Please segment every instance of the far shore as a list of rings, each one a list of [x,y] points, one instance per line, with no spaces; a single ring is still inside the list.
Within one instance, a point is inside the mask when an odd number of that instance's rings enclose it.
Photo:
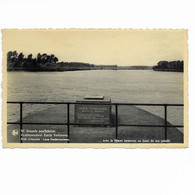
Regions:
[[[7,71],[19,71],[36,72],[55,72],[72,71],[78,71],[95,70],[152,70],[152,66],[121,66],[113,65],[115,66],[103,65],[96,65],[92,67],[73,67],[75,68],[68,67],[52,66],[44,67],[40,66],[36,68],[32,68],[16,67],[12,67],[7,69]]]
[[[59,63],[59,60],[54,54],[50,55],[45,54],[47,53],[42,54],[38,53],[36,57],[34,59],[32,54],[30,54],[26,57],[25,58],[23,53],[18,54],[17,51],[9,51],[7,54],[7,71],[61,71],[67,71],[88,70],[147,70],[162,71],[166,71],[183,72],[184,68],[183,69],[184,62],[179,60],[173,61],[160,61],[155,65],[140,65],[142,64],[136,65],[124,65],[120,66],[116,64],[106,64],[108,65],[102,64],[96,64],[81,62],[68,62],[60,61]]]

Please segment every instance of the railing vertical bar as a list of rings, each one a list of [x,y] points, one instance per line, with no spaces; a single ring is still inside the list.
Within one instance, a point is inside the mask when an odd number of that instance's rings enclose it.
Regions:
[[[23,103],[20,103],[20,143],[22,143],[22,135],[23,121]]]
[[[167,105],[164,105],[164,116],[165,122],[164,120],[165,132],[165,140],[167,140]]]
[[[70,105],[71,104],[67,103],[67,133],[69,142],[68,140],[69,143],[70,139],[69,134],[70,124],[70,112],[69,114],[70,110]]]
[[[117,140],[118,138],[118,104],[115,104],[115,123],[116,131],[115,136]]]

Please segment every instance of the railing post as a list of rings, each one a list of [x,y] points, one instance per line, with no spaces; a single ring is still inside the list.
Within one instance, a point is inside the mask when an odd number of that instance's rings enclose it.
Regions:
[[[164,120],[165,133],[165,140],[167,140],[167,105],[164,105],[164,116],[165,122]]]
[[[69,141],[68,140],[68,144],[70,140],[69,133],[69,132],[70,124],[69,126],[70,120],[70,112],[69,114],[70,110],[70,105],[71,104],[67,103],[67,133]]]
[[[115,104],[115,123],[116,131],[115,136],[117,140],[118,137],[118,104]]]
[[[20,102],[20,143],[22,143],[22,135],[23,121],[23,104],[24,103]]]

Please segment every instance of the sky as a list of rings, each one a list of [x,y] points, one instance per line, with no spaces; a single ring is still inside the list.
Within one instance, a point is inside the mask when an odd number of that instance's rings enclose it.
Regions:
[[[62,30],[54,30],[50,29],[46,30],[33,29],[25,30],[14,30],[9,29],[7,30],[3,30],[3,51],[6,52],[16,50],[18,53],[22,52],[26,56],[31,53],[36,57],[37,53],[46,53],[49,55],[53,54],[58,57],[59,61],[70,62],[84,62],[94,64],[127,66],[136,65],[146,65],[151,66],[155,65],[160,61],[165,60],[169,61],[176,60],[183,60],[184,58],[185,43],[187,34],[185,30],[118,30],[107,30],[80,30],[76,29]]]

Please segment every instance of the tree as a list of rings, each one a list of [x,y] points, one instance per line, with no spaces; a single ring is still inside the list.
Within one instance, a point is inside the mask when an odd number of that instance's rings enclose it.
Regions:
[[[12,56],[12,53],[14,52],[10,51],[7,53],[7,60],[10,60]]]
[[[17,51],[15,51],[12,53],[13,57],[13,58],[17,58],[18,54]]]
[[[32,61],[32,54],[29,54],[27,58],[27,61],[30,62]]]
[[[24,59],[24,56],[22,52],[18,55],[18,60],[21,61],[25,60]]]
[[[40,57],[42,63],[46,63],[47,59],[47,54],[45,53],[41,55],[41,59]]]
[[[168,61],[161,61],[159,62],[158,63],[158,67],[161,68],[166,68],[168,64]]]
[[[15,62],[17,59],[17,57],[18,55],[16,51],[11,52],[13,51],[9,51],[7,54],[7,60],[10,62]]]
[[[56,57],[55,56],[53,60],[55,64],[57,61],[58,63],[58,58]]]
[[[39,52],[37,55],[37,63],[40,63],[41,61],[41,54]]]

